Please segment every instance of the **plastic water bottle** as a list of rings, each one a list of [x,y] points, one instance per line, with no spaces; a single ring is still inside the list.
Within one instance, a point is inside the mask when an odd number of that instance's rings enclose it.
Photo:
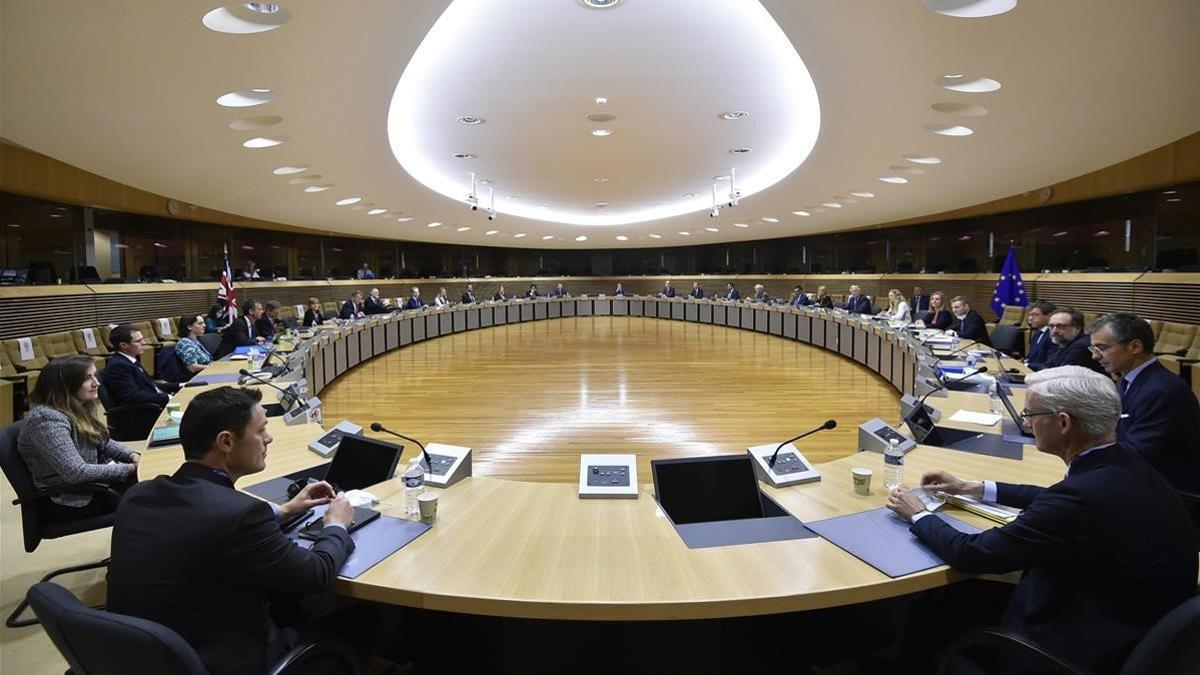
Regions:
[[[976,367],[978,361],[976,355],[973,353],[968,353],[966,361],[967,367],[973,369]]]
[[[998,383],[994,382],[989,386],[989,409],[991,413],[1002,416],[1008,413],[999,397],[998,390]]]
[[[405,515],[420,515],[418,498],[424,491],[425,473],[421,465],[420,457],[413,457],[403,474],[405,490]]]
[[[903,485],[903,476],[904,454],[901,449],[898,440],[893,438],[889,442],[884,454],[884,485],[886,489],[890,491]]]

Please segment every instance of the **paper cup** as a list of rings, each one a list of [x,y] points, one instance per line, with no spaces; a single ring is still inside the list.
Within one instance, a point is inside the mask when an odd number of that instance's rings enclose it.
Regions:
[[[871,491],[870,485],[873,472],[869,469],[860,467],[852,468],[852,476],[854,489],[857,494],[865,496],[869,495]]]
[[[421,522],[431,524],[436,520],[439,494],[432,492],[423,492],[418,498]]]

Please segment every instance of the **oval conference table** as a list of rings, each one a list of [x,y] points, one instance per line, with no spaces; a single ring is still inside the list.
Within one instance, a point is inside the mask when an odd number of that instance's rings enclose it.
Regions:
[[[658,507],[650,484],[641,484],[638,499],[579,499],[576,485],[507,480],[473,476],[440,490],[438,518],[433,528],[353,580],[340,578],[337,592],[346,596],[425,609],[501,617],[579,620],[659,620],[723,618],[808,610],[873,601],[939,587],[967,577],[943,566],[892,579],[820,537],[789,541],[690,550]],[[578,297],[473,304],[379,315],[321,330],[289,347],[312,395],[365,360],[445,335],[519,322],[593,316],[626,316],[697,322],[753,331],[823,348],[878,374],[904,394],[914,391],[920,349],[887,326],[863,317],[787,306],[689,299]],[[803,523],[883,507],[882,454],[863,452],[816,466],[824,477],[818,482],[778,489],[763,485],[764,492]],[[1062,478],[1062,461],[1025,445],[1020,461],[921,445],[906,457],[906,483],[913,484],[925,470],[944,469],[960,476],[1048,486]],[[286,426],[281,418],[270,418],[273,439],[264,472],[242,479],[240,488],[321,463],[325,460],[306,447],[325,432],[315,423]],[[142,477],[173,473],[183,459],[180,447],[148,449],[141,466]],[[948,418],[957,409],[988,411],[986,395],[954,392],[928,401]],[[397,478],[368,489],[381,499],[379,511],[403,518],[403,482]],[[853,492],[850,469],[862,466],[874,470],[869,496]],[[234,374],[245,362],[218,361],[195,379]],[[957,509],[952,515],[985,529],[992,523]],[[173,400],[182,404],[208,386],[185,387]],[[945,426],[995,431],[982,427],[944,422]],[[898,411],[879,411],[880,418],[895,420]],[[1023,391],[1014,390],[1018,407],[1023,403]]]

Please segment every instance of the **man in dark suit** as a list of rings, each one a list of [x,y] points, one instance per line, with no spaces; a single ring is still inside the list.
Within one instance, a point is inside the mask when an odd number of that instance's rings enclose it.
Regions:
[[[1117,429],[1117,440],[1124,447],[1136,453],[1153,466],[1178,490],[1200,494],[1200,406],[1195,395],[1181,377],[1167,370],[1153,355],[1154,332],[1145,320],[1131,313],[1116,313],[1101,316],[1090,326],[1091,355],[1108,373],[1121,376],[1117,385],[1122,401],[1122,413]]]
[[[618,296],[623,297],[626,295],[626,291],[623,288],[622,284],[619,281],[613,293],[614,296]]]
[[[727,300],[740,300],[740,295],[732,282],[728,282],[726,292],[723,297]]]
[[[970,341],[975,341],[980,344],[990,346],[990,342],[985,323],[980,315],[970,307],[969,302],[965,296],[956,296],[951,302],[951,312],[955,318],[948,330],[954,332],[958,337]]]
[[[698,282],[693,282],[693,285],[689,295],[695,299],[703,299],[705,295]]]
[[[676,297],[676,292],[670,280],[665,280],[664,287],[660,294],[662,297],[671,298]]]
[[[536,284],[531,284],[528,290],[524,296],[525,299],[536,299],[540,297]]]
[[[1001,625],[1087,672],[1115,673],[1138,641],[1165,614],[1195,593],[1197,573],[1196,536],[1181,500],[1159,474],[1114,440],[1121,402],[1111,379],[1079,367],[1064,367],[1029,375],[1025,416],[1030,421],[1038,450],[1061,457],[1068,467],[1065,479],[1048,488],[962,480],[940,470],[923,475],[923,489],[965,495],[1024,509],[1012,523],[977,534],[965,535],[925,510],[921,499],[900,488],[889,497],[888,507],[913,523],[910,532],[957,570],[974,574],[1024,571],[1005,612]]]
[[[498,289],[496,293],[492,297],[492,301],[505,301],[509,299],[509,297],[506,292],[504,286],[501,285]]]
[[[169,399],[168,394],[156,384],[140,363],[140,356],[145,350],[142,332],[129,324],[121,324],[111,330],[110,341],[115,353],[109,358],[105,368],[100,372],[100,376],[114,407],[139,403],[150,403],[165,406]]]
[[[790,299],[788,303],[791,306],[798,307],[811,305],[812,301],[804,291],[802,284],[797,284],[793,289],[792,297]]]
[[[363,310],[365,314],[370,315],[389,313],[392,309],[382,297],[379,288],[372,288],[363,305]]]
[[[1028,367],[1032,370],[1038,370],[1044,367],[1046,362],[1057,348],[1050,334],[1048,323],[1056,308],[1053,304],[1044,300],[1039,300],[1032,304],[1028,310],[1026,319],[1030,330],[1029,349],[1025,360]]]
[[[462,295],[461,302],[465,304],[476,303],[476,295],[472,284],[468,283],[464,292]]]
[[[343,320],[355,320],[364,318],[366,314],[364,310],[364,297],[361,291],[356,290],[352,294],[343,304],[340,309],[339,318]]]
[[[196,650],[205,666],[214,674],[263,674],[297,643],[298,631],[277,624],[271,613],[271,599],[281,594],[297,596],[332,590],[340,568],[355,547],[347,531],[354,512],[344,494],[335,495],[327,482],[310,483],[290,502],[277,506],[233,489],[238,478],[263,471],[270,438],[259,389],[222,387],[197,395],[189,405],[179,428],[186,462],[171,476],[161,476],[128,489],[118,509],[112,536],[107,592],[108,610],[161,623],[179,633]],[[282,532],[279,521],[327,503],[323,528],[310,550],[297,546]]]
[[[255,300],[249,300],[242,304],[242,316],[235,318],[221,334],[221,338],[215,358],[219,359],[232,353],[236,347],[251,346],[263,343],[265,339],[257,332],[256,323],[263,315],[263,305]]]
[[[266,342],[272,341],[275,337],[276,327],[279,321],[279,312],[282,304],[277,301],[269,301],[264,304],[262,315],[255,321],[255,331]]]
[[[858,314],[870,314],[872,310],[870,299],[864,294],[862,294],[861,289],[858,285],[851,285],[849,289],[849,296],[847,300],[845,308],[849,313]]]
[[[421,309],[427,305],[420,297],[420,291],[418,287],[412,287],[410,295],[406,300],[404,306],[405,310]]]
[[[558,283],[555,288],[551,292],[550,297],[557,297],[561,298],[570,296],[570,294],[566,292],[563,283]]]
[[[929,295],[924,294],[923,287],[919,285],[914,285],[913,294],[911,300],[911,314],[914,321],[919,320],[923,320],[924,315],[930,311],[931,307],[930,303],[931,299]]]
[[[1051,316],[1049,324],[1051,337],[1058,348],[1044,361],[1044,368],[1051,368],[1069,365],[1076,365],[1088,368],[1100,373],[1104,372],[1103,367],[1093,359],[1090,349],[1091,339],[1084,331],[1083,317],[1080,312],[1067,308],[1059,308]]]
[[[753,288],[753,293],[750,299],[755,302],[770,302],[771,298],[769,294],[767,294],[763,285],[761,284],[755,284]]]

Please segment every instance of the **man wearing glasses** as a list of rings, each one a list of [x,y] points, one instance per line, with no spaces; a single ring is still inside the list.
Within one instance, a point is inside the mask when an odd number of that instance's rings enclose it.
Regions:
[[[1090,326],[1092,358],[1110,374],[1120,376],[1117,386],[1122,402],[1123,413],[1117,426],[1117,437],[1122,446],[1135,452],[1157,469],[1177,489],[1192,493],[1200,493],[1200,407],[1194,394],[1183,380],[1160,364],[1153,354],[1155,340],[1150,324],[1133,313],[1115,313],[1102,316]]]
[[[1024,509],[1012,523],[976,534],[963,534],[925,510],[921,500],[903,487],[892,492],[887,507],[912,523],[910,531],[956,570],[974,574],[1024,571],[1004,613],[1002,625],[1058,657],[1090,672],[1116,672],[1146,631],[1164,615],[1194,594],[1197,575],[1196,534],[1179,496],[1157,471],[1116,442],[1116,429],[1122,401],[1111,379],[1082,367],[1068,366],[1032,373],[1027,379],[1026,409],[1021,416],[1031,425],[1038,451],[1059,456],[1067,466],[1066,478],[1048,488],[961,479],[940,470],[922,476],[923,489],[964,495]]]
[[[1102,374],[1103,368],[1092,357],[1089,349],[1091,342],[1088,334],[1084,332],[1084,319],[1081,313],[1073,309],[1057,309],[1051,316],[1049,324],[1051,338],[1058,348],[1054,353],[1047,357],[1043,367],[1051,368],[1069,365],[1083,366]]]

